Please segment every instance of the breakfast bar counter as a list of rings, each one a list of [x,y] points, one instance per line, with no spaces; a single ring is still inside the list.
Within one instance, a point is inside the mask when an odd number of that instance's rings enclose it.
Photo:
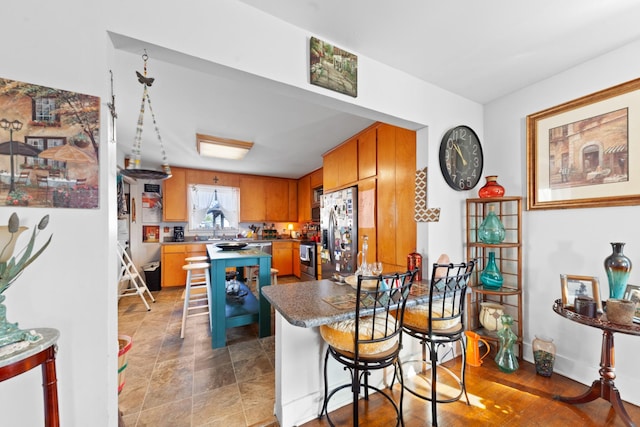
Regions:
[[[276,330],[275,337],[276,360],[275,365],[275,414],[281,426],[291,426],[300,425],[317,417],[321,409],[323,398],[323,364],[326,346],[319,332],[319,326],[329,323],[353,318],[355,314],[355,290],[348,284],[339,284],[329,280],[319,280],[263,287],[261,292],[276,310],[275,326]],[[428,300],[428,289],[422,282],[416,282],[413,287],[412,295],[406,306],[414,305]],[[346,381],[346,372],[336,363],[328,366],[329,388]],[[352,402],[348,392],[343,396],[336,395],[330,402],[329,412]],[[369,379],[370,383],[383,386],[391,381],[391,371],[374,375]],[[421,348],[408,340],[403,343],[404,350],[401,355],[417,354]]]

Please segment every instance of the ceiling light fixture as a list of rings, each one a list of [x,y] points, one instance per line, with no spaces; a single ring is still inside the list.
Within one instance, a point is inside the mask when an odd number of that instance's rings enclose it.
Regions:
[[[223,138],[196,133],[197,148],[200,155],[205,156],[226,159],[239,160],[243,158],[253,146],[255,144],[248,142]]]

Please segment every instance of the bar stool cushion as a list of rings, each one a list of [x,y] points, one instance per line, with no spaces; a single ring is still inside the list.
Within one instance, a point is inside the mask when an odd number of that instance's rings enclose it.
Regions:
[[[405,308],[404,320],[403,324],[418,329],[424,329],[426,332],[429,319],[429,303]],[[457,318],[439,321],[434,320],[432,324],[432,329],[437,330],[443,330],[453,328],[455,325],[460,324],[460,317]],[[439,311],[440,307],[439,305],[437,310],[434,303],[433,311],[433,319],[444,317],[448,317],[452,315],[452,309],[451,304],[447,303],[444,307],[444,310]]]
[[[320,332],[322,337],[328,344],[337,349],[348,352],[354,353],[355,318],[342,321],[323,325],[320,326]],[[385,336],[383,332],[386,326],[388,333],[393,332],[393,326],[389,324],[385,325],[385,321],[384,317],[376,317],[375,325],[370,317],[364,317],[360,319],[360,337],[371,337],[372,329],[375,326],[375,333],[376,338],[381,338]],[[398,344],[398,337],[370,344],[363,344],[359,350],[361,355],[368,355],[381,353],[390,349]]]

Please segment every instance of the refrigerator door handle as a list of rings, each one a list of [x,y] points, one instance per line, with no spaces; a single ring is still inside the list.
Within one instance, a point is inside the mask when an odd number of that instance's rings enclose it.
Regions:
[[[334,209],[332,208],[329,215],[328,234],[328,242],[327,242],[329,253],[329,258],[332,265],[335,261],[335,253],[334,255],[335,247],[335,228],[337,227]]]

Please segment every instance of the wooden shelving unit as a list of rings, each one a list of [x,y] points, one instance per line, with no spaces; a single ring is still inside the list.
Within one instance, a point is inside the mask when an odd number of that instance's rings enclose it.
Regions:
[[[512,316],[514,320],[512,330],[518,337],[517,347],[518,357],[522,357],[523,328],[522,303],[522,197],[503,197],[501,198],[475,198],[466,200],[466,229],[467,259],[477,259],[477,265],[472,276],[471,291],[467,297],[467,329],[477,333],[497,350],[499,342],[496,331],[486,331],[480,323],[479,316],[482,302],[495,302],[504,305],[504,313]],[[505,228],[505,240],[499,244],[488,244],[477,241],[477,231],[492,206]],[[495,252],[496,263],[505,280],[501,289],[495,290],[485,289],[480,282],[480,275],[488,262],[489,252]]]

